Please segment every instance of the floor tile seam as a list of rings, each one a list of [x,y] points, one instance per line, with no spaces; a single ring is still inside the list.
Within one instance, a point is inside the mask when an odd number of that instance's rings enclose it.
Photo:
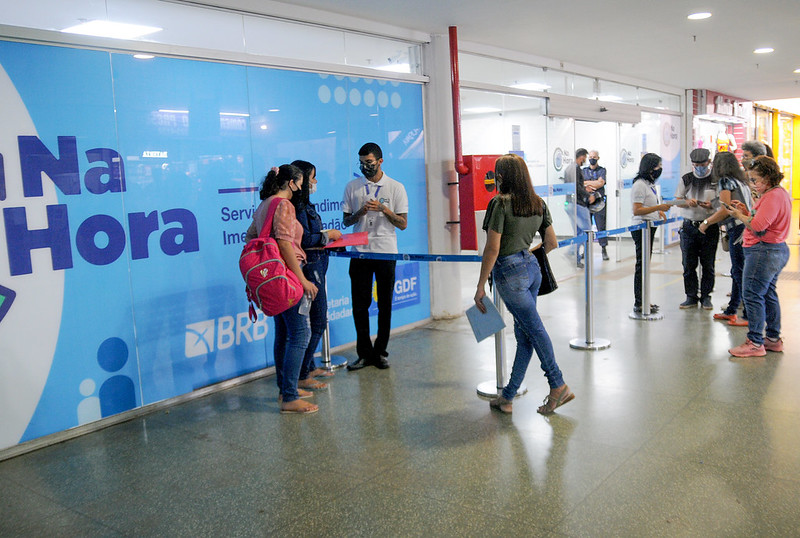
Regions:
[[[703,467],[710,467],[718,471],[727,478],[731,476],[731,468],[717,463],[705,461],[698,461],[688,460]],[[676,464],[683,465],[687,463],[687,457],[682,458],[669,454],[648,456],[644,453],[643,457],[655,457],[661,460],[669,460]],[[800,484],[800,477],[796,478],[781,476],[767,470],[766,476],[772,479],[779,480],[793,484]],[[754,481],[761,481],[765,476],[763,473],[755,471],[747,471],[751,474]]]
[[[363,479],[358,479],[354,478],[348,467],[327,467],[324,470],[338,476],[346,477],[351,483],[344,488],[342,494],[348,493],[357,488],[373,481],[377,476],[392,471],[402,463],[414,457],[414,455],[402,458],[387,464],[388,466],[377,469],[373,468],[373,472],[366,474]],[[295,459],[281,455],[275,459],[276,463],[285,462],[293,464],[303,463],[303,458]]]
[[[574,504],[574,506],[563,515],[553,527],[553,532],[564,525],[569,518],[578,510],[589,502],[589,498],[597,492],[602,490],[605,486],[619,470],[625,466],[635,457],[641,449],[641,445],[638,449],[633,449],[630,455],[623,460],[608,473],[606,477],[601,480],[594,488],[584,494],[582,499]],[[567,534],[568,537],[573,535]]]
[[[71,512],[72,514],[76,514],[90,521],[94,524],[108,530],[112,531],[117,534],[121,536],[130,536],[122,530],[114,527],[83,512],[76,507],[73,508],[69,507],[66,510],[57,512],[46,518],[42,520],[46,520],[61,514],[65,512]]]
[[[9,477],[9,480],[19,487],[23,488],[29,492],[50,502],[60,507],[63,510],[57,510],[52,513],[54,514],[69,510],[73,510],[74,506],[67,505],[56,498],[38,490],[25,483],[21,483]],[[46,515],[43,519],[50,517]]]
[[[610,471],[605,478],[587,493],[580,502],[577,502],[573,508],[567,512],[561,520],[556,524],[555,528],[559,527],[577,510],[587,503],[589,498],[596,492],[601,490],[610,479],[622,468],[639,455],[643,453],[644,448],[647,443],[658,435],[670,424],[676,419],[678,414],[689,405],[691,401],[700,397],[700,391],[691,398],[687,399],[687,401],[673,417],[654,433],[650,435],[636,448],[631,448],[631,454]]]
[[[717,399],[711,396],[704,396],[700,395],[700,399],[733,408],[743,408],[752,409],[752,404],[741,403],[737,402],[732,402],[720,399]],[[788,415],[788,419],[796,419],[800,423],[800,410],[796,411],[773,407],[762,407],[772,412],[776,412],[784,415]]]

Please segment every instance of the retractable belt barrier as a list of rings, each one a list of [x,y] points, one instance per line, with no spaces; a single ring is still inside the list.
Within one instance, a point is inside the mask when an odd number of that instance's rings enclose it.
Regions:
[[[585,284],[586,298],[585,305],[586,319],[585,326],[586,332],[585,339],[576,338],[570,341],[570,348],[586,350],[599,350],[608,348],[612,344],[608,339],[594,339],[593,318],[594,307],[593,288],[593,240],[638,230],[644,230],[682,220],[683,216],[655,221],[648,221],[625,227],[597,232],[592,231],[582,232],[576,236],[559,241],[558,248],[585,243]],[[330,251],[329,256],[356,259],[435,262],[469,262],[478,263],[482,261],[481,255],[432,254],[408,254],[372,253],[353,251]],[[494,397],[500,394],[505,384],[506,374],[504,339],[505,330],[501,329],[495,336],[496,366],[497,377],[496,382],[486,382],[479,385],[477,391],[480,396]],[[645,232],[642,236],[642,280],[643,302],[641,313],[634,312],[629,315],[630,319],[645,320],[663,319],[663,315],[650,312],[649,295],[649,255],[643,255],[650,252],[650,234]],[[323,359],[330,357],[329,338],[323,338]],[[493,296],[498,310],[504,312],[502,300],[495,288]],[[527,389],[522,385],[517,395],[524,394]],[[329,369],[333,368],[327,360],[324,365]],[[496,385],[494,390],[489,386],[493,383]]]

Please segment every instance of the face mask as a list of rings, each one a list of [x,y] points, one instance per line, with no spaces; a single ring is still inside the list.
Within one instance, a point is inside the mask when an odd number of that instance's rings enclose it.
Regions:
[[[699,178],[703,178],[707,176],[710,172],[710,167],[706,166],[696,166],[695,168],[694,166],[694,171],[695,175]]]
[[[591,166],[593,166],[597,164],[598,160],[599,159],[589,159],[589,162]]]
[[[660,176],[662,172],[662,169],[658,169],[651,172],[651,178],[654,180],[658,179]]]
[[[315,183],[311,183],[309,186],[309,194],[313,194],[316,192],[317,188],[317,184]]]
[[[360,165],[360,169],[363,175],[368,178],[374,177],[377,173],[378,169],[378,164],[369,165],[362,163]]]

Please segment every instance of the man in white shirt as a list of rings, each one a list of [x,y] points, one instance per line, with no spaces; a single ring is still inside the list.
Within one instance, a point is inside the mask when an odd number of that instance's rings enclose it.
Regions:
[[[363,176],[347,183],[342,204],[344,227],[354,226],[354,232],[368,232],[368,245],[353,247],[355,251],[377,253],[398,253],[396,229],[404,230],[407,226],[408,200],[404,186],[384,173],[381,168],[383,161],[381,148],[376,143],[366,143],[359,151],[359,164]],[[348,370],[357,370],[370,365],[382,369],[389,368],[386,349],[389,341],[396,260],[360,259],[352,258],[350,264],[349,271],[353,304],[352,312],[357,335],[357,345],[358,361],[348,365]],[[376,284],[378,313],[378,331],[374,345],[371,339],[369,323],[369,310],[372,300],[373,276]]]

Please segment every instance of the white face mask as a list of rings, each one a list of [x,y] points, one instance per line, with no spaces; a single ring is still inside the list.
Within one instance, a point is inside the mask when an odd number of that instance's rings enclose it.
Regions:
[[[317,185],[316,182],[311,182],[309,185],[309,194],[313,194],[315,193],[317,189]]]

